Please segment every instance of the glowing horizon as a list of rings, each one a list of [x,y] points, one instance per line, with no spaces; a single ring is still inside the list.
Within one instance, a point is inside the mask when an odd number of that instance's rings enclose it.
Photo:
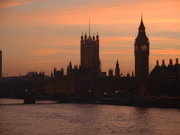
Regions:
[[[100,58],[102,67],[102,71],[106,71],[110,68],[114,69],[117,58],[119,60],[120,68],[125,76],[127,72],[131,73],[134,68],[134,41],[137,35],[140,21],[141,12],[143,12],[143,18],[146,29],[146,32],[150,41],[150,71],[154,66],[157,60],[165,59],[167,62],[170,59],[180,58],[180,1],[176,0],[141,0],[137,2],[130,0],[125,1],[121,0],[109,0],[99,1],[93,0],[89,1],[77,0],[64,1],[38,0],[2,0],[0,3],[0,48],[3,52],[3,70],[4,76],[8,76],[25,74],[29,71],[43,71],[50,74],[54,67],[60,68],[64,66],[65,70],[69,62],[72,61],[73,65],[80,65],[80,36],[88,30],[88,22],[91,18],[91,34],[98,32],[100,37]]]

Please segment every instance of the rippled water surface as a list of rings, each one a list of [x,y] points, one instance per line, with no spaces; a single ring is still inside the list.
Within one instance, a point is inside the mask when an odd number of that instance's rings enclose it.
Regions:
[[[78,104],[51,104],[54,102],[40,102],[34,105],[25,105],[21,103],[24,101],[20,100],[0,99],[0,135],[180,135],[180,109],[169,109],[147,108],[142,108],[122,106],[104,105]]]

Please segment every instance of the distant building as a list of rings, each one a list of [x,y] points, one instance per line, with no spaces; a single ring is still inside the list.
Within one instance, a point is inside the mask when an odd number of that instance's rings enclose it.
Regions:
[[[111,76],[112,78],[113,74],[113,70],[111,69],[109,69],[109,76]]]
[[[169,59],[169,64],[165,64],[165,60],[162,60],[162,64],[160,65],[158,60],[157,59],[156,65],[150,74],[149,79],[150,89],[149,93],[153,95],[160,96],[164,95],[165,96],[180,96],[180,63],[179,65],[178,60],[177,58],[175,63],[174,64],[172,59]]]
[[[72,68],[73,70],[72,65],[71,61],[70,61],[68,66],[67,67],[67,76],[69,76],[69,78],[72,74]]]
[[[101,71],[100,66],[99,49],[99,37],[98,33],[95,37],[95,35],[91,36],[89,32],[89,36],[86,35],[88,34],[82,34],[80,44],[81,51],[80,58],[80,67],[84,69],[88,69],[90,71],[94,74],[96,75],[100,74]]]
[[[149,45],[149,40],[147,36],[146,37],[145,27],[143,23],[143,20],[141,16],[141,22],[140,24],[137,38],[135,40],[134,48],[135,52],[134,50],[135,56],[135,76],[137,80],[142,81],[147,79],[149,74],[149,48],[150,50]]]
[[[177,82],[180,78],[180,65],[178,61],[178,59],[177,57],[175,64],[173,64],[173,60],[171,59],[169,59],[169,64],[167,65],[165,64],[165,60],[162,60],[162,64],[160,66],[159,63],[158,59],[156,62],[156,65],[150,74],[150,78],[152,78],[158,80],[166,79],[167,80],[177,80]]]
[[[115,75],[116,77],[120,77],[120,69],[118,60],[117,59],[115,70]]]
[[[0,49],[0,79],[2,76],[2,51]]]
[[[55,79],[61,79],[64,75],[64,69],[62,68],[59,70],[58,70],[55,68],[54,67],[53,76]]]

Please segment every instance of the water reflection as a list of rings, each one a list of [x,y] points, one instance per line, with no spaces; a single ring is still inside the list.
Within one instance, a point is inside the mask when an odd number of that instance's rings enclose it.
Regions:
[[[103,105],[79,104],[40,104],[36,105],[7,105],[0,106],[0,129],[1,135],[11,134],[16,135],[22,135],[26,134],[37,135],[57,135],[55,134],[68,135],[116,135],[122,134],[131,135],[137,135],[141,134],[152,135],[157,135],[161,134],[170,135],[176,135],[180,134],[180,128],[179,130],[180,122],[180,111],[177,109],[166,109],[144,108],[140,108],[123,106]],[[17,101],[12,100],[16,103]],[[6,102],[9,103],[9,101]]]
[[[149,108],[133,108],[135,109],[133,115],[134,119],[133,120],[134,124],[133,122],[134,126],[133,124],[134,128],[134,130],[137,130],[135,131],[142,134],[146,134],[147,133],[152,135],[157,133],[154,132],[156,131],[150,130],[153,129],[153,125],[152,124],[153,122],[150,116],[152,114],[148,114],[151,112],[149,112]]]
[[[23,104],[23,100],[21,99],[12,99],[0,98],[0,105],[4,105],[11,104],[11,105],[16,104]]]
[[[12,99],[4,98],[0,98],[0,105],[24,105],[24,100],[22,99]],[[57,101],[49,100],[39,100],[41,101],[36,101],[36,104],[50,104],[59,103]]]

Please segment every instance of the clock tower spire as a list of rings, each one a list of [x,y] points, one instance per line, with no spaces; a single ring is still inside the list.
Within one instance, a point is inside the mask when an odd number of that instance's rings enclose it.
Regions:
[[[141,15],[141,20],[138,31],[138,34],[135,40],[134,46],[135,62],[135,75],[136,79],[140,82],[144,82],[142,81],[147,80],[149,73],[149,40],[147,36],[146,37],[145,27],[144,25],[142,16]]]

